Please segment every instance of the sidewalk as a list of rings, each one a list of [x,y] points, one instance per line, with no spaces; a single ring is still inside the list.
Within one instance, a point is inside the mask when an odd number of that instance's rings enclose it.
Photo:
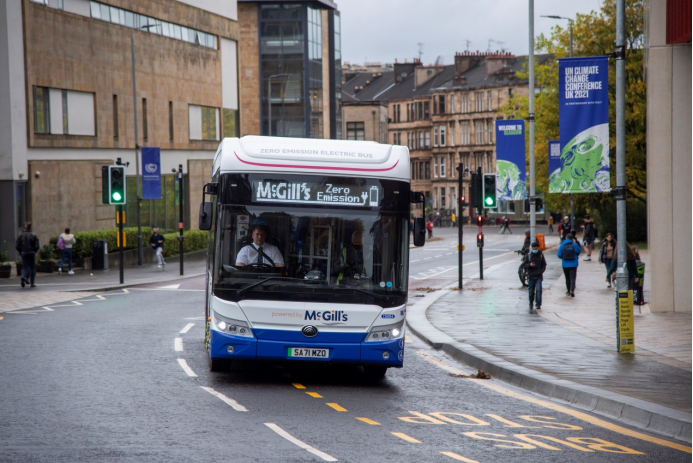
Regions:
[[[635,354],[618,354],[616,346],[615,292],[606,288],[604,266],[595,261],[579,263],[575,298],[565,297],[565,282],[559,260],[554,249],[546,252],[548,267],[544,277],[542,309],[538,315],[529,315],[527,290],[521,288],[517,276],[518,260],[496,265],[484,270],[484,280],[472,279],[465,283],[464,291],[445,290],[430,294],[409,308],[408,326],[431,344],[456,358],[512,384],[632,423],[690,442],[691,436],[691,313],[651,314],[648,306],[635,307]]]
[[[142,266],[125,266],[124,271],[124,284],[120,284],[119,268],[111,268],[107,270],[85,270],[81,268],[74,268],[75,274],[71,275],[54,273],[37,273],[35,280],[36,288],[22,288],[20,284],[20,278],[16,276],[15,269],[10,279],[0,279],[0,313],[76,300],[90,295],[94,292],[126,288],[143,284],[163,282],[204,275],[206,263],[204,260],[196,261],[185,261],[184,266],[184,276],[181,277],[178,256],[174,256],[168,259],[164,270],[158,269],[156,264],[146,264]]]

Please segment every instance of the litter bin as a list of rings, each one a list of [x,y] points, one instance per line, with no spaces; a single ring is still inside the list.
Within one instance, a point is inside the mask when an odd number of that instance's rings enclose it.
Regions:
[[[92,270],[101,270],[108,269],[108,256],[107,241],[93,241],[92,246],[93,246],[92,261]]]

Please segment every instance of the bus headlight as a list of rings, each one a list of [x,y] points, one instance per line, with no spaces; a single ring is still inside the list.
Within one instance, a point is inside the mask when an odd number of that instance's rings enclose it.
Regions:
[[[404,319],[400,322],[392,325],[379,326],[373,327],[366,338],[365,342],[379,342],[388,341],[401,338],[404,334]]]
[[[216,326],[219,330],[237,336],[253,338],[254,337],[251,329],[245,321],[231,319],[220,315],[213,310],[213,314]]]

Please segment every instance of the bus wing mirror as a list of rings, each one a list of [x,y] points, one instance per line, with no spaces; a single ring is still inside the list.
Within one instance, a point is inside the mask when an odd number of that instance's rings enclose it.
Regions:
[[[203,201],[200,206],[199,217],[199,221],[198,225],[200,230],[211,230],[212,226],[212,202],[208,201]]]
[[[424,203],[425,201],[425,196],[423,192],[410,191],[410,202],[414,204],[419,203]]]
[[[425,242],[425,236],[426,232],[425,225],[425,221],[423,217],[416,217],[414,220],[414,234],[413,238],[415,246],[419,247],[424,246]]]

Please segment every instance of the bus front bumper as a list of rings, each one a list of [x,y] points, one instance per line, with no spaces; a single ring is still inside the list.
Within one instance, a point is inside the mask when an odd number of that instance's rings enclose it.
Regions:
[[[404,338],[380,342],[340,343],[323,343],[292,341],[268,340],[236,336],[220,332],[215,330],[211,330],[210,337],[210,358],[273,360],[325,362],[342,363],[355,363],[365,365],[377,365],[395,367],[403,366],[404,348]],[[290,348],[323,349],[329,350],[326,358],[297,358],[289,356]]]

